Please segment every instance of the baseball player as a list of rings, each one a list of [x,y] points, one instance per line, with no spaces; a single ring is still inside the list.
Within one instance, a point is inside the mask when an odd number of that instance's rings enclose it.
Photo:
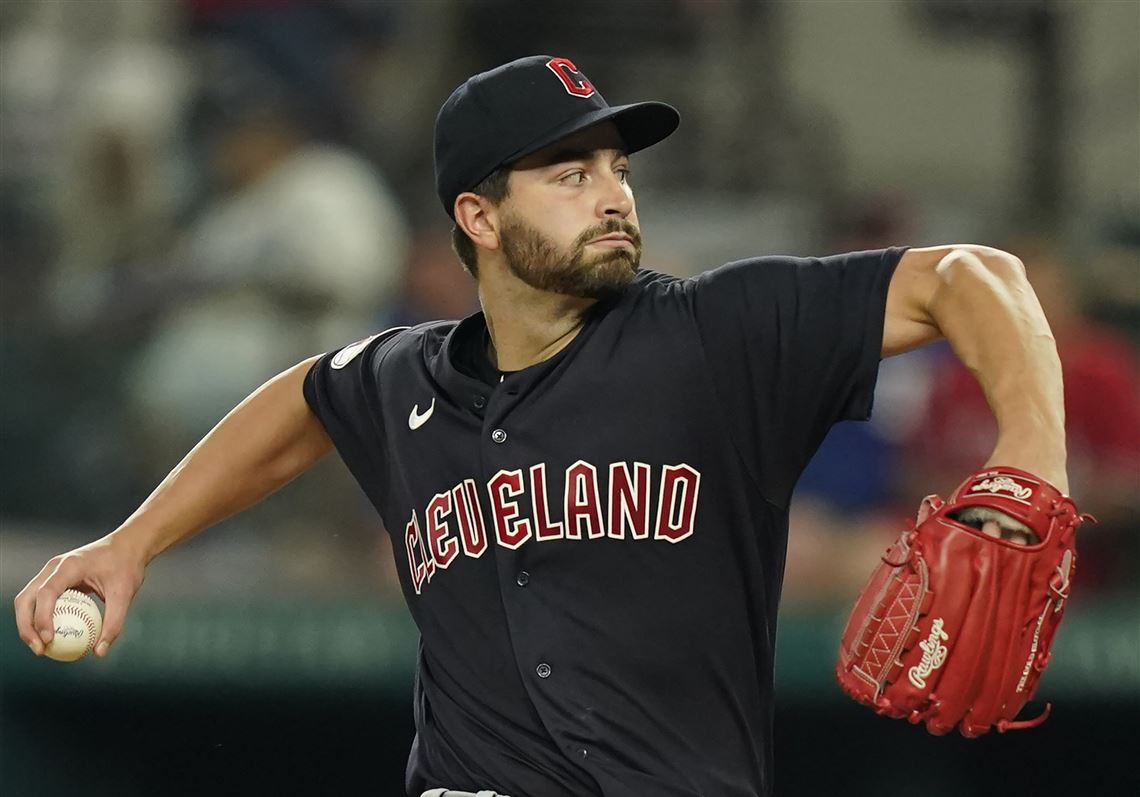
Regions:
[[[457,255],[477,282],[482,311],[464,319],[388,330],[293,367],[265,384],[223,419],[118,530],[50,561],[15,600],[20,637],[39,655],[51,636],[51,609],[63,589],[82,584],[107,601],[99,656],[115,641],[149,560],[192,534],[264,498],[335,448],[370,499],[391,535],[403,592],[421,634],[414,702],[416,728],[405,779],[408,795],[472,793],[538,797],[755,797],[772,793],[774,643],[793,485],[833,423],[869,417],[879,360],[944,337],[979,379],[1000,424],[1000,437],[990,462],[1033,473],[1067,492],[1060,365],[1050,330],[1016,256],[976,245],[857,252],[822,258],[764,257],[740,260],[684,280],[640,267],[641,238],[629,166],[633,154],[669,136],[680,121],[676,109],[654,101],[612,107],[573,61],[544,55],[524,58],[471,77],[442,104],[434,131],[437,196],[453,221]],[[991,511],[975,520],[992,537],[1017,524]],[[926,657],[926,678],[942,662]]]

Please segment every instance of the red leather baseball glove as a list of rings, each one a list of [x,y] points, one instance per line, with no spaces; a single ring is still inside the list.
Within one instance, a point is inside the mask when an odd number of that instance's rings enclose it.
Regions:
[[[965,737],[980,736],[994,726],[1000,731],[1035,726],[1046,718],[1050,709],[1031,721],[1014,720],[1033,693],[1050,657],[1050,649],[1067,601],[1076,561],[1075,531],[1087,517],[1079,514],[1072,500],[1047,482],[1021,470],[999,466],[970,476],[945,502],[934,494],[922,500],[916,522],[889,548],[860,595],[843,634],[836,672],[841,687],[854,699],[887,716],[925,723],[931,733],[941,735],[957,727]],[[983,534],[983,521],[996,519],[1023,542]]]

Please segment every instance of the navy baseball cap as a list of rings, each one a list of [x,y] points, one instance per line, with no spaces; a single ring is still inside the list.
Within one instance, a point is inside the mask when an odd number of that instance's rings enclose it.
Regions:
[[[615,123],[629,153],[649,147],[670,135],[680,123],[680,113],[668,104],[650,101],[611,107],[584,74],[567,58],[539,55],[519,59],[471,77],[451,94],[440,110],[435,123],[434,154],[437,193],[448,215],[453,217],[455,200],[461,192],[470,190],[499,167],[511,163],[584,128],[608,120]]]

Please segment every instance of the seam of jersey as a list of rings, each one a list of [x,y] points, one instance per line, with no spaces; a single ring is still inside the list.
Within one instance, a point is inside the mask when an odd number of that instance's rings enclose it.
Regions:
[[[391,355],[396,346],[392,345],[380,353],[376,364],[375,377],[377,389],[377,406],[381,420],[383,420],[383,408],[380,404],[382,394],[380,390],[380,373],[387,358]],[[401,330],[401,332],[415,332],[420,340],[420,345],[415,346],[414,353],[417,358],[422,357],[423,327],[439,322],[428,322],[428,324],[423,324]],[[396,463],[390,442],[390,436],[384,435],[382,439],[384,456],[391,463]],[[410,496],[414,493],[408,484],[406,475],[407,469],[400,467],[395,467],[399,472],[399,478],[406,494]],[[430,382],[434,385],[436,381],[425,363],[424,368]],[[397,520],[395,536],[402,537],[400,529],[404,521]],[[398,332],[384,343],[394,341],[400,336]],[[411,511],[414,516],[415,510],[414,504]],[[385,493],[385,499],[389,499],[389,494]],[[393,530],[389,528],[389,534],[393,534]]]
[[[363,373],[357,389],[364,394],[364,404],[369,408],[368,421],[375,433],[380,447],[374,451],[367,447],[365,454],[373,471],[379,475],[390,469],[391,458],[386,456],[389,451],[387,443],[389,435],[380,404],[382,394],[380,390],[380,369],[383,362],[391,352],[395,341],[404,333],[414,328],[405,326],[391,328],[378,333],[377,339],[371,342],[372,352],[361,352]],[[375,503],[369,499],[385,529],[391,535],[389,520],[381,508],[385,502]],[[376,406],[372,404],[366,392],[368,380],[375,384]],[[383,491],[382,497],[387,499],[387,491]]]
[[[369,413],[369,420],[375,431],[378,439],[383,445],[383,450],[387,452],[387,427],[384,422],[380,386],[380,371],[383,361],[391,352],[392,348],[391,344],[400,337],[401,333],[409,331],[410,327],[392,329],[391,334],[378,338],[372,355],[380,354],[375,363],[375,371],[372,371],[370,359],[365,361],[368,365],[372,381],[376,389],[376,413]],[[380,474],[384,468],[384,462],[380,461],[379,455],[370,453],[375,471]],[[365,386],[363,379],[360,386],[363,391]],[[365,396],[367,405],[372,406]]]

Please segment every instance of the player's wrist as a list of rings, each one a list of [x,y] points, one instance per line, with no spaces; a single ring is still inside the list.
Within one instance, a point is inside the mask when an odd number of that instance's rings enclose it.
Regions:
[[[1064,449],[1060,451],[1036,448],[1016,447],[1012,446],[1006,447],[999,445],[985,464],[986,468],[1012,467],[1035,475],[1049,483],[1064,495],[1069,495],[1069,487]]]
[[[105,538],[117,557],[121,557],[144,569],[152,560],[168,546],[162,543],[160,530],[133,520],[127,521]]]

